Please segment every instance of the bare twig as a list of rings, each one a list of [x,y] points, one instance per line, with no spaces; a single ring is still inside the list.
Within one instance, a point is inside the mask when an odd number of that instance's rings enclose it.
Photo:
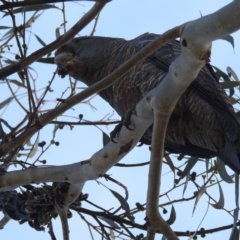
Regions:
[[[151,43],[138,52],[126,62],[124,63],[118,68],[109,75],[101,80],[90,87],[77,94],[72,97],[65,100],[65,102],[60,105],[53,110],[40,117],[38,120],[38,124],[33,125],[19,136],[19,137],[13,140],[0,148],[0,156],[5,154],[11,149],[23,143],[27,139],[28,139],[35,133],[40,129],[38,128],[44,126],[51,121],[73,106],[94,94],[108,87],[114,83],[118,79],[125,74],[134,66],[150,55],[159,48],[167,43],[172,40],[179,36],[182,26],[176,27],[169,31],[168,31],[157,38]]]
[[[96,30],[96,28],[100,14],[100,12],[95,18],[95,20],[93,28],[90,34],[90,36],[93,36]]]
[[[119,121],[113,121],[107,122],[99,121],[89,122],[91,121],[81,122],[75,122],[59,121],[51,121],[50,124],[68,125],[88,125],[86,126],[91,125],[108,125],[117,124],[121,122]]]
[[[8,76],[27,67],[29,65],[43,56],[54,50],[62,45],[71,39],[90,22],[101,10],[105,5],[107,2],[107,0],[101,0],[96,2],[92,8],[78,21],[74,26],[63,35],[56,40],[44,47],[36,51],[29,56],[22,60],[9,66],[7,66],[1,69],[0,74],[0,79],[4,79]]]

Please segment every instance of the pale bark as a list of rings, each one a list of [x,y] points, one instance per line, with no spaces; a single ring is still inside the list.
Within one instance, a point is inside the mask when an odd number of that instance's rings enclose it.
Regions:
[[[240,28],[240,1],[236,0],[214,13],[191,22],[187,23],[164,34],[147,49],[143,49],[142,53],[138,53],[139,57],[143,58],[150,54],[163,44],[180,35],[181,39],[182,49],[181,55],[173,62],[167,75],[160,85],[147,94],[139,103],[136,108],[136,113],[131,116],[131,127],[135,131],[130,131],[123,127],[117,139],[117,143],[109,143],[87,160],[68,165],[55,167],[48,167],[9,172],[1,176],[0,181],[0,191],[6,191],[11,190],[19,186],[31,183],[67,181],[73,184],[80,184],[79,189],[83,186],[86,181],[95,179],[100,177],[125,156],[135,146],[142,135],[149,126],[154,122],[154,126],[150,169],[149,174],[149,182],[147,202],[147,215],[151,225],[151,232],[158,229],[163,232],[167,239],[173,240],[178,238],[162,219],[158,211],[160,182],[161,176],[161,161],[163,154],[163,146],[166,128],[168,120],[178,100],[189,85],[195,78],[201,69],[209,59],[212,41],[226,36]],[[135,63],[130,60],[122,68],[116,71],[103,81],[96,84],[79,94],[68,100],[57,109],[39,119],[39,122],[44,125],[69,108],[81,101],[86,97],[107,87],[114,81],[130,69],[129,65]],[[13,148],[19,145],[23,139],[27,139],[38,130],[36,125],[32,127],[16,139],[0,149],[0,153],[4,154]],[[134,62],[142,61],[138,59]]]

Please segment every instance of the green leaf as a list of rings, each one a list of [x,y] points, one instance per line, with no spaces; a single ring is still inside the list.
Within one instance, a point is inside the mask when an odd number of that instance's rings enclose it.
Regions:
[[[233,98],[235,97],[231,97],[229,98],[232,105],[239,103],[239,99]]]
[[[13,14],[25,12],[36,11],[42,10],[53,9],[57,9],[62,10],[54,5],[48,4],[40,4],[38,5],[26,6],[14,9],[12,12],[13,12]],[[9,15],[8,11],[7,13],[4,14],[2,18]]]
[[[219,174],[222,180],[228,183],[234,183],[233,179],[231,177],[227,172],[225,166],[225,165],[221,159],[217,157],[217,165],[219,165],[221,170],[220,169]]]
[[[38,60],[37,61],[37,62],[49,64],[55,64],[54,61],[54,57],[49,57],[47,58],[42,58]]]
[[[38,35],[34,34],[36,38],[42,46],[46,46],[47,45]]]
[[[215,73],[217,77],[217,78],[219,81],[221,77],[224,81],[231,81],[228,75],[218,68],[214,66],[212,66],[215,70],[216,72]]]
[[[23,72],[22,71],[18,71],[17,73],[22,82],[23,86],[25,81],[23,74]]]
[[[60,36],[60,28],[58,28],[60,27],[56,28],[55,32],[56,38],[57,40]]]
[[[17,62],[18,61],[14,61],[9,59],[4,59],[3,62],[7,64],[13,64]]]
[[[224,202],[224,197],[222,189],[220,184],[218,180],[217,184],[218,183],[220,198],[219,196],[219,201],[217,203],[213,204],[210,203],[210,205],[216,209],[223,209],[225,201]]]
[[[0,109],[1,109],[10,103],[14,98],[12,97],[10,97],[8,98],[2,102],[0,104]]]
[[[189,174],[191,169],[194,167],[198,160],[198,157],[190,157],[185,168],[182,173],[179,180],[184,178],[185,177]]]
[[[168,220],[166,222],[170,225],[174,223],[176,219],[176,212],[174,206],[172,205],[170,216]]]
[[[187,188],[189,180],[189,177],[187,175],[186,180],[184,184],[183,192],[183,196],[184,198],[184,194]]]
[[[113,190],[109,189],[114,196],[118,199],[121,205],[121,208],[127,212],[131,211],[130,210],[130,208],[128,204],[124,198],[118,193]]]
[[[9,39],[14,36],[13,28],[12,28],[4,34],[0,40],[1,41],[3,41],[9,38]]]
[[[118,225],[112,220],[108,218],[106,218],[102,216],[97,216],[98,218],[104,221],[110,226],[113,228],[118,229],[122,229],[118,226],[120,225]]]
[[[220,39],[227,41],[232,45],[232,46],[234,50],[234,38],[230,35],[227,36],[223,38]]]
[[[212,66],[215,70],[216,72],[215,73],[218,80],[220,80],[220,78],[224,80],[224,82],[230,82],[231,80],[227,74],[222,71],[218,68],[214,66]],[[234,88],[230,88],[229,91],[229,97],[232,97],[234,94]]]
[[[227,71],[229,75],[229,76],[234,78],[234,80],[239,82],[239,79],[237,75],[234,70],[230,67],[227,67]]]
[[[102,136],[103,146],[104,146],[110,142],[110,138],[109,137],[106,133],[102,131]]]
[[[20,87],[27,88],[24,84],[16,80],[10,80],[8,81]]]
[[[193,210],[192,215],[193,215],[197,205],[199,201],[199,200],[205,192],[206,190],[206,186],[204,185],[202,186],[201,186],[197,194],[196,199],[195,201]]]
[[[13,27],[4,26],[0,26],[0,30],[4,29],[8,29]]]
[[[175,177],[175,170],[174,165],[169,155],[166,154],[165,157],[164,157],[167,162],[168,165],[172,171]]]
[[[221,82],[220,84],[223,89],[228,89],[236,87],[240,85],[240,82],[236,81],[229,81],[227,82]]]

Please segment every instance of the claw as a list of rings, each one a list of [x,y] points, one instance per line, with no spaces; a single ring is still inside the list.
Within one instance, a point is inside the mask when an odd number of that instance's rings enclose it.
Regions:
[[[125,125],[124,123],[124,125],[128,130],[133,131],[135,130],[131,128],[130,129],[129,125]]]
[[[112,140],[117,137],[121,129],[123,124],[122,121],[120,123],[116,125],[114,129],[110,134],[110,138],[112,142],[117,143],[115,140]]]
[[[131,123],[130,118],[131,118],[132,110],[127,112],[122,120],[123,124],[128,130],[133,131],[135,130],[129,127]]]
[[[112,131],[110,134],[110,140],[114,143],[118,143],[114,140],[112,139],[116,137],[111,135]]]
[[[132,111],[133,110],[129,111],[128,111],[123,118],[122,118],[120,123],[116,125],[116,126],[112,132],[110,134],[110,138],[112,142],[116,143],[118,142],[114,141],[114,137],[115,139],[119,134],[121,130],[122,126],[125,126],[128,130],[133,131],[135,130],[129,127],[131,122],[130,123],[130,119]]]

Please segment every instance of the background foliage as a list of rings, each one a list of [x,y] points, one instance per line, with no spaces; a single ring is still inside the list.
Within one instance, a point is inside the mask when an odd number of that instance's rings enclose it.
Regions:
[[[233,173],[227,168],[228,173],[221,175],[205,171],[210,169],[216,159],[205,161],[196,159],[187,157],[179,161],[175,155],[166,155],[163,171],[161,203],[164,203],[159,210],[165,213],[165,219],[172,223],[172,228],[184,234],[188,231],[195,231],[203,226],[205,230],[225,226],[237,222],[237,217],[233,218],[233,211],[236,207],[235,198],[238,194],[238,185],[235,189],[235,183],[230,184],[225,182],[234,181]],[[30,139],[19,153],[9,170],[22,169],[37,166],[58,165],[71,163],[89,158],[96,151],[101,148],[107,139],[107,135],[112,129],[113,125],[93,125],[88,122],[99,121],[104,123],[120,119],[108,105],[97,96],[93,96],[68,111],[56,120],[66,122],[58,124],[50,124],[46,126]],[[29,121],[26,117],[24,124],[16,128],[25,117],[27,111],[43,114],[47,111],[54,108],[64,99],[86,87],[81,83],[69,78],[61,79],[55,75],[56,66],[51,64],[54,53],[49,53],[46,57],[49,64],[38,62],[0,82],[1,91],[0,104],[1,123],[3,130],[11,138],[10,133],[23,131]],[[71,3],[35,6],[31,8],[24,7],[14,12],[8,11],[1,12],[0,34],[1,66],[9,65],[15,62],[54,40],[72,26],[79,18],[93,4],[72,2]],[[88,25],[80,35],[100,35],[126,38],[130,39],[147,31],[151,32],[160,33],[171,27],[196,18],[200,16],[199,10],[203,16],[225,5],[228,1],[220,1],[211,6],[206,2],[193,7],[192,3],[182,2],[175,12],[171,7],[171,1],[162,5],[153,0],[144,4],[133,0],[130,6],[129,1],[116,1],[109,3],[100,15],[99,19]],[[149,162],[149,152],[148,147],[144,146],[135,150],[121,162],[129,166],[117,166],[109,171],[110,176],[122,184],[107,181],[103,178],[96,181],[87,183],[84,189],[84,193],[89,195],[86,201],[82,201],[82,207],[96,211],[108,211],[113,212],[121,205],[122,209],[116,215],[131,221],[134,215],[136,223],[144,225],[145,221],[144,202],[145,204],[148,165],[138,163]],[[231,42],[219,41],[213,48],[212,64],[217,66],[216,70],[222,85],[227,91],[237,110],[239,96],[238,85],[238,78],[234,71],[238,72],[236,57],[239,56],[238,43],[239,35],[235,35],[235,45],[231,38],[226,39]],[[100,223],[112,226],[117,223],[112,221],[107,223],[105,217],[97,220],[85,213],[78,214],[74,212],[72,217],[69,221],[72,239],[77,239],[79,235],[83,238],[89,239],[91,235],[97,239],[101,239],[96,229],[101,232],[100,228],[96,228]],[[18,234],[20,239],[33,238],[47,238],[47,233],[37,232],[26,223],[20,226],[16,221],[10,221],[0,234],[7,239],[13,238]],[[228,231],[217,233],[213,236],[220,239],[228,239],[231,232],[231,226]],[[61,233],[59,220],[53,220],[56,237],[61,239]],[[105,228],[111,239],[117,238],[119,233]],[[130,230],[135,236],[145,232],[136,228]],[[129,205],[123,204],[127,193]],[[175,186],[173,182],[182,177],[179,184]],[[119,239],[129,239],[129,237],[120,234]],[[88,125],[76,125],[72,123],[88,123]],[[128,164],[138,164],[143,166],[133,167]],[[187,14],[182,14],[187,10],[182,6],[188,6]],[[88,200],[103,209],[96,208]],[[207,235],[205,239],[212,239],[212,235]],[[126,215],[128,205],[131,211]],[[230,66],[227,74],[225,66]],[[39,106],[36,112],[34,105]],[[190,171],[188,163],[193,167]],[[45,92],[50,83],[49,91]],[[125,228],[125,234],[130,235]],[[164,7],[170,11],[163,11]],[[20,192],[26,190],[21,187]],[[14,233],[13,229],[20,229]],[[224,69],[225,74],[219,69]],[[118,232],[123,230],[116,228]]]

